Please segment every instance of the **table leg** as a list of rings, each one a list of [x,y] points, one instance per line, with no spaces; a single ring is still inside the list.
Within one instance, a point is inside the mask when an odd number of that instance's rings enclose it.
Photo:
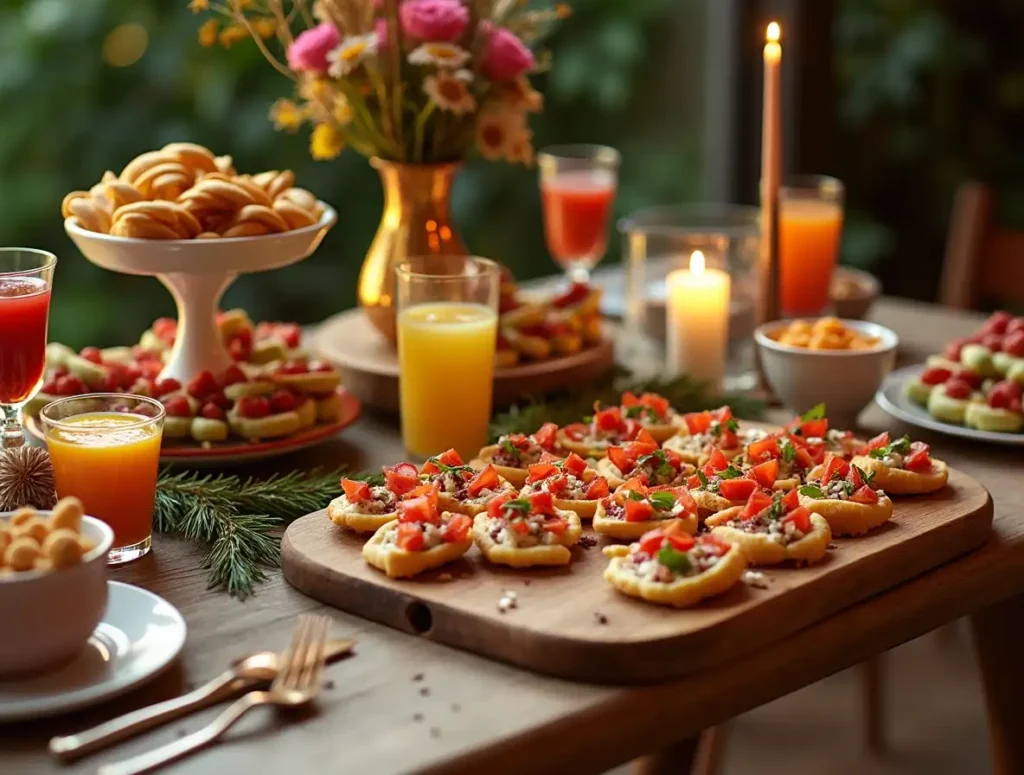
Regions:
[[[698,749],[699,737],[693,737],[678,742],[659,752],[635,760],[632,767],[631,775],[686,775],[690,772]]]
[[[886,722],[884,680],[884,653],[872,656],[859,666],[863,693],[865,743],[869,750],[880,753],[886,746]]]
[[[1020,702],[1024,694],[1024,675],[1019,665],[1021,643],[1024,643],[1024,594],[1007,600],[977,612],[971,616],[975,647],[984,686],[993,762],[993,772],[997,775],[1014,775],[1024,772],[1024,737],[1020,734],[1024,726],[1024,705]]]

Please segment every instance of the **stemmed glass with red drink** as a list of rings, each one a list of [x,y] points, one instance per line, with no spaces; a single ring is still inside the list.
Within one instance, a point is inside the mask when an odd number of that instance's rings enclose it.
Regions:
[[[21,446],[25,440],[20,418],[21,407],[37,393],[42,384],[45,365],[48,317],[53,274],[57,259],[50,252],[24,248],[0,248],[0,407],[3,411],[4,421],[0,434],[3,448]]]
[[[545,235],[548,250],[574,283],[587,283],[591,269],[600,261],[606,251],[609,223],[616,191],[620,153],[613,148],[596,145],[564,145],[548,147],[538,154]]]

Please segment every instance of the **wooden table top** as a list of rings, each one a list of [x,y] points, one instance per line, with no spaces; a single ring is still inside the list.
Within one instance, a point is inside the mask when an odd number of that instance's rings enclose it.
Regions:
[[[638,689],[579,684],[543,677],[387,629],[318,604],[290,588],[277,572],[245,603],[208,589],[199,551],[179,541],[157,536],[153,555],[111,574],[114,579],[145,586],[179,608],[190,628],[182,660],[155,681],[118,700],[68,717],[0,727],[0,758],[5,772],[92,772],[98,764],[149,750],[205,723],[217,711],[212,709],[66,767],[58,767],[44,751],[48,736],[76,731],[141,705],[173,696],[221,671],[235,655],[284,646],[299,612],[324,611],[334,618],[336,635],[358,638],[356,655],[327,669],[330,683],[316,709],[300,719],[280,719],[270,711],[251,714],[222,744],[173,766],[170,771],[192,773],[301,771],[396,772],[598,772],[781,696],[952,620],[1024,590],[1024,493],[1018,483],[1024,454],[1012,447],[986,446],[914,430],[914,435],[932,443],[938,456],[978,479],[995,497],[993,537],[977,551],[807,628],[801,633],[733,664],[680,681]],[[908,302],[882,299],[872,317],[900,333],[902,361],[915,362],[976,326],[979,317]],[[344,462],[355,469],[375,467],[404,457],[396,428],[392,420],[370,415],[324,447],[273,463],[279,469]],[[874,432],[899,426],[875,406],[863,415],[865,430]]]

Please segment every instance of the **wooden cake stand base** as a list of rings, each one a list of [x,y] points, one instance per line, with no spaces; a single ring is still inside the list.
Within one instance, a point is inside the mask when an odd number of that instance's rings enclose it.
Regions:
[[[309,340],[309,347],[339,368],[346,389],[358,398],[363,405],[394,413],[399,410],[398,367],[397,353],[374,328],[361,310],[353,309],[336,315],[319,327]],[[576,354],[521,364],[495,372],[493,401],[495,406],[505,406],[560,389],[585,384],[606,374],[614,364],[614,350],[611,338],[607,337],[601,344],[589,347]]]

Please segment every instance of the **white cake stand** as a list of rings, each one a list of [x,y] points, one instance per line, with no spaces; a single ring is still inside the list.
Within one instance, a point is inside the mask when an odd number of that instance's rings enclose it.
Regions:
[[[324,210],[318,223],[291,231],[261,236],[204,240],[152,240],[121,237],[86,230],[72,217],[65,220],[65,230],[85,257],[94,264],[115,272],[156,277],[167,287],[176,302],[178,325],[175,343],[161,377],[178,379],[183,384],[205,369],[217,374],[232,364],[233,360],[222,341],[216,322],[220,298],[238,275],[269,270],[291,265],[311,255],[338,218],[335,210],[321,202]]]

